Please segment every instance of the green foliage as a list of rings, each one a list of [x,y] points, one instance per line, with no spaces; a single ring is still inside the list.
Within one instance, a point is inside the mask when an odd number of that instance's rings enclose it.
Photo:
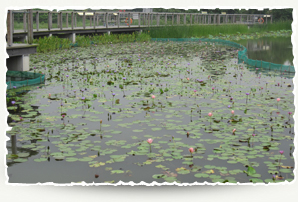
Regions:
[[[291,30],[291,25],[292,21],[282,21],[271,24],[272,23],[264,24],[256,24],[252,26],[248,27],[249,26],[243,24],[213,25],[209,25],[177,26],[152,27],[145,29],[144,32],[149,34],[153,38],[188,38],[192,37],[205,38],[210,36],[229,35],[233,35],[237,34],[239,35],[244,34],[257,33],[262,33],[270,31],[285,30]]]
[[[72,46],[87,47],[93,44],[101,45],[100,44],[118,43],[135,42],[135,41],[140,42],[150,41],[151,38],[149,34],[143,33],[133,33],[131,34],[106,34],[100,35],[86,36],[80,35],[76,36],[76,44],[72,44],[70,40],[57,37],[57,36],[46,37],[37,39],[34,39],[34,43],[39,45],[37,49],[37,52],[41,52],[43,53],[60,49],[68,49],[72,47]]]

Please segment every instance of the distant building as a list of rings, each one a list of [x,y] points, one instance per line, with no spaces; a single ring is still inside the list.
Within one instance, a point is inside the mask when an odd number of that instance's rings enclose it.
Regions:
[[[143,8],[143,12],[148,13],[152,13],[153,12],[153,8]]]

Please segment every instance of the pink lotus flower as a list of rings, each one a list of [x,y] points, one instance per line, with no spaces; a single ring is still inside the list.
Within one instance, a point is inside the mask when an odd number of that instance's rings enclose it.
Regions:
[[[280,100],[280,98],[277,98],[277,102],[281,101]]]
[[[234,130],[231,132],[235,133],[236,129],[232,129]]]
[[[232,110],[231,113],[234,114],[234,110]]]
[[[150,96],[153,98],[151,99],[155,99],[155,96],[154,95]]]
[[[189,78],[186,79],[189,80]]]
[[[195,94],[197,91],[198,90],[194,90]]]
[[[49,97],[51,97],[51,93],[49,93]]]
[[[63,113],[62,117],[64,118],[65,116]]]
[[[150,137],[147,141],[150,145],[153,141]]]
[[[213,115],[210,111],[210,113],[208,113],[208,116],[211,117]]]
[[[194,152],[194,149],[193,148],[189,148],[189,152],[192,153]]]

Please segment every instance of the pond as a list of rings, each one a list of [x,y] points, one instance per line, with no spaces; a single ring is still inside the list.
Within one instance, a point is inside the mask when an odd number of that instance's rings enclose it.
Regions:
[[[211,43],[191,42],[176,43],[170,42],[147,42],[145,43],[125,43],[102,45],[93,45],[87,48],[77,48],[44,54],[36,54],[31,56],[32,71],[44,73],[46,77],[46,85],[31,87],[28,93],[19,94],[23,89],[14,89],[8,92],[7,105],[10,114],[8,121],[13,130],[6,133],[11,139],[7,144],[8,153],[7,158],[9,183],[29,183],[46,182],[65,183],[76,182],[115,183],[120,180],[126,182],[176,182],[180,183],[207,182],[241,183],[250,182],[281,182],[293,180],[294,161],[293,156],[294,121],[292,115],[294,111],[293,81],[279,73],[247,68],[245,64],[237,64],[237,50]]]
[[[253,39],[242,39],[236,42],[246,47],[247,48],[248,58],[256,60],[260,60],[278,64],[291,65],[293,66],[293,58],[292,48],[291,37],[261,37],[263,38]]]

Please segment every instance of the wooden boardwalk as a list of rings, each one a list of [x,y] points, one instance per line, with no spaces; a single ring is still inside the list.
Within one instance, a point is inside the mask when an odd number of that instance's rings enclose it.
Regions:
[[[13,38],[25,36],[30,45],[33,41],[33,36],[38,36],[56,34],[80,34],[97,33],[124,32],[139,31],[147,27],[159,27],[171,25],[177,26],[208,25],[244,24],[268,23],[268,19],[272,21],[272,16],[261,14],[213,14],[191,13],[156,13],[124,12],[105,12],[63,11],[59,12],[47,11],[40,11],[29,9],[27,10],[9,10],[7,14],[7,43],[9,47],[13,42]],[[19,30],[14,30],[15,15],[22,15],[23,29]],[[46,16],[47,22],[47,28],[40,28],[40,15],[43,15],[43,20]],[[54,23],[57,28],[53,28],[53,15],[57,18],[55,23]],[[35,17],[35,21],[33,21],[33,13]],[[20,19],[16,22],[20,24]],[[33,22],[35,26],[33,30]]]

